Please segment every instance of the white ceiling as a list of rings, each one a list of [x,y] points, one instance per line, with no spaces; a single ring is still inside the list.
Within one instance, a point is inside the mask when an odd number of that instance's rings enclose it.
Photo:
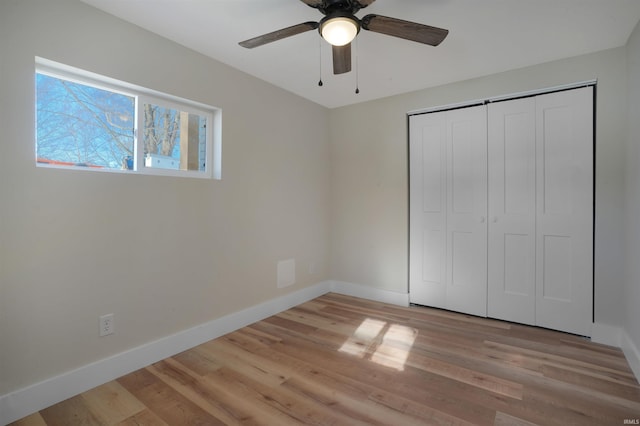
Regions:
[[[624,45],[640,17],[640,0],[378,0],[357,14],[361,18],[370,12],[449,29],[450,33],[440,46],[434,47],[362,30],[353,46],[353,71],[339,76],[332,75],[331,48],[314,30],[253,49],[241,48],[237,42],[306,21],[320,21],[321,13],[298,0],[81,0],[86,3],[275,85],[330,108],[351,104],[481,76]],[[324,85],[319,88],[320,58]],[[354,94],[357,74],[360,93]]]

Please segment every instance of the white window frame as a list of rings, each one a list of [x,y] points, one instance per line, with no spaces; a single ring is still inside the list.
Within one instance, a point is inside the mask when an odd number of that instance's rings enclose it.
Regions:
[[[134,98],[135,110],[134,133],[134,170],[56,165],[35,162],[37,167],[57,169],[84,170],[99,172],[180,177],[203,178],[220,180],[222,167],[221,160],[221,109],[198,102],[185,99],[121,81],[52,61],[44,58],[36,57],[35,64],[35,72],[57,78],[102,89]],[[144,113],[142,106],[148,103],[198,115],[206,118],[206,154],[204,170],[177,170],[160,168],[146,167],[144,159],[143,126]],[[37,139],[34,144],[34,152],[37,145]]]

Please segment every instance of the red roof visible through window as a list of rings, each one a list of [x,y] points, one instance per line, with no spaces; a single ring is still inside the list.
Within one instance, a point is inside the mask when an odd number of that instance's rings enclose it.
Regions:
[[[86,163],[81,163],[67,162],[42,158],[37,158],[37,163],[44,164],[56,165],[67,166],[83,167],[98,168],[103,168],[103,166],[90,164]]]

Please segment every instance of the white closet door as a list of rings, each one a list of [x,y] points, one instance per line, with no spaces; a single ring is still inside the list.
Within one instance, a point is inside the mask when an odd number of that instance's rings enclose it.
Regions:
[[[446,144],[445,113],[434,113],[410,117],[410,247],[410,302],[440,308],[446,308],[446,281],[445,277],[446,265],[445,257],[446,227]]]
[[[593,287],[593,123],[593,87],[588,87],[569,91],[537,96],[536,101],[536,138],[538,171],[537,180],[537,232],[536,311],[537,325],[587,336],[591,335]]]
[[[486,107],[480,106],[410,117],[410,200],[410,301],[414,303],[444,308],[477,315],[486,316],[487,278],[486,214],[487,208],[486,155]]]
[[[487,206],[487,126],[485,105],[451,111],[446,115],[447,160],[447,236],[446,246],[447,272],[446,277],[447,291],[447,309],[486,317],[487,291],[487,226],[486,222]]]
[[[488,108],[488,181],[489,194],[488,269],[488,316],[526,324],[534,325],[536,320],[535,315],[536,285],[535,281],[536,255],[535,246],[536,184],[536,140],[535,136],[536,104],[535,97],[490,104]]]

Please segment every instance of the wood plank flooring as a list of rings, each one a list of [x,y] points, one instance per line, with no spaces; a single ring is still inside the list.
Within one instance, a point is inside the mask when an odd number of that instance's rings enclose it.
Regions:
[[[427,308],[405,308],[334,294],[328,294],[157,363],[48,408],[13,424],[18,425],[206,425],[229,424],[264,425],[308,424],[319,425],[611,425],[637,424],[640,417],[640,388],[620,350],[566,334]]]

